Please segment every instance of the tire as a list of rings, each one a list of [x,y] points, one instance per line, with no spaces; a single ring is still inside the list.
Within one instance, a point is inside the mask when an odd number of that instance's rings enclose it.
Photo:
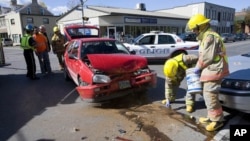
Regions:
[[[78,86],[86,86],[87,84],[87,83],[83,81],[80,77],[79,75],[78,77]]]
[[[71,80],[71,77],[70,79],[66,66],[64,69],[64,79],[67,81]]]

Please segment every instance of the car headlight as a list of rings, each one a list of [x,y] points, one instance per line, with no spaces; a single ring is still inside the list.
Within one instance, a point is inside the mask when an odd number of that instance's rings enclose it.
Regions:
[[[96,74],[93,76],[93,82],[96,83],[107,83],[111,82],[111,81],[110,77],[106,75]]]
[[[228,79],[224,79],[221,84],[221,87],[224,88],[228,88],[242,90],[250,90],[250,81],[244,80],[240,80]]]

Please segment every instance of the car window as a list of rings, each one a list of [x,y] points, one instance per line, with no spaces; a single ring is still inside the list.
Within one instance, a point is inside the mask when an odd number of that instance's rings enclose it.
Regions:
[[[155,39],[155,35],[148,35],[150,36],[146,36],[142,38],[139,42],[140,45],[145,45],[154,44]]]
[[[71,41],[71,45],[70,43],[67,51],[69,55],[74,55],[72,56],[78,57],[78,53],[79,51],[78,50],[79,46],[79,42],[76,41],[72,42]]]
[[[175,44],[175,41],[172,36],[168,35],[159,35],[158,38],[158,44]]]
[[[169,35],[160,35],[158,36],[159,40],[158,38],[158,44],[175,44],[175,41],[173,37]]]
[[[99,41],[95,42],[88,42],[83,44],[82,46],[81,53],[81,57],[83,58],[88,54],[109,54],[120,53],[124,53],[129,54],[129,53],[125,46],[121,43],[117,41]]]
[[[7,38],[5,38],[5,41],[13,41],[11,39]]]

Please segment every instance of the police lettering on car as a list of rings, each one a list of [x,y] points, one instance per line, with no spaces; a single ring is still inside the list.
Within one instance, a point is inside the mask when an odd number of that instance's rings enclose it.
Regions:
[[[139,50],[135,50],[136,52],[136,54],[169,54],[170,53],[170,49],[141,49]]]

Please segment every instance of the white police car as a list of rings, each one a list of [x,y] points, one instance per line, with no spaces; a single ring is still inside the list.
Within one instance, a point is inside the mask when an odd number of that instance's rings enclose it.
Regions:
[[[183,52],[186,54],[194,54],[198,55],[198,49],[199,43],[197,42],[188,41],[184,41],[178,36],[174,34],[161,32],[159,31],[151,31],[150,33],[146,33],[139,36],[132,41],[134,42],[128,43],[124,43],[124,44],[130,51],[134,50],[138,56],[139,55],[140,55],[145,57],[150,60],[155,59],[159,60],[160,59],[167,59],[167,58],[175,56]]]

